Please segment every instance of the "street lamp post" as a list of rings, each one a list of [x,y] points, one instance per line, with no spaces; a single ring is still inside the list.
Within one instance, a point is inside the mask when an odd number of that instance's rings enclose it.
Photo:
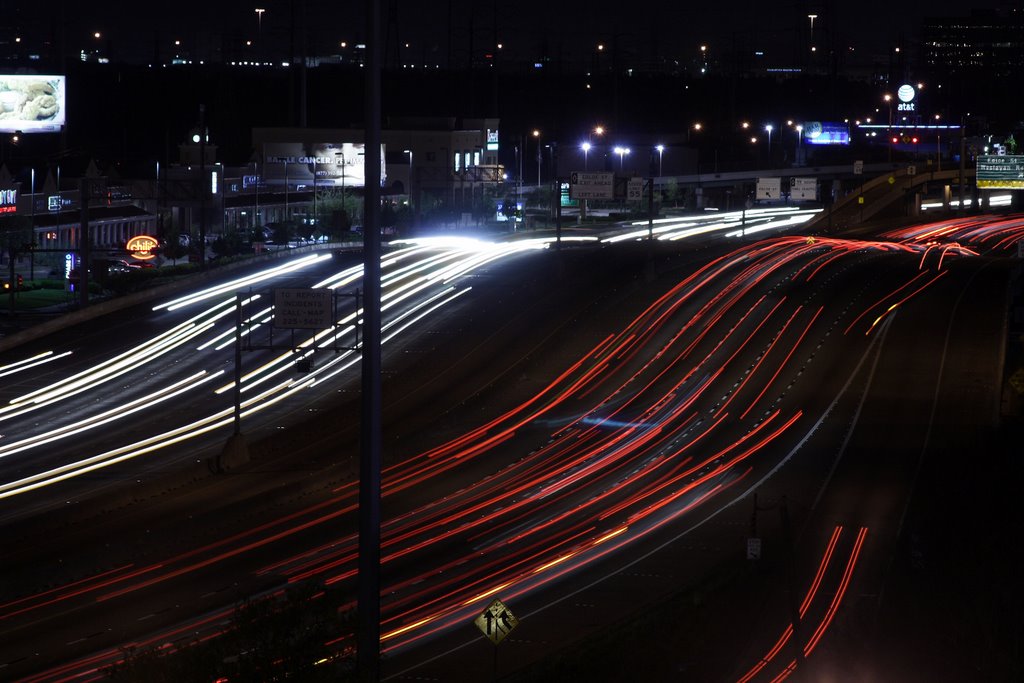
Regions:
[[[888,93],[883,96],[883,99],[886,103],[888,107],[888,115],[887,138],[891,139],[892,117],[892,96]],[[890,143],[887,147],[887,152],[888,162],[892,162],[892,146]]]
[[[537,142],[537,148],[536,159],[538,168],[537,177],[537,187],[540,188],[541,184],[541,166],[542,156],[540,138],[541,132],[537,129],[533,129],[532,134]]]
[[[581,143],[581,149],[584,153],[584,158],[585,162],[584,165],[584,170],[587,171],[588,163],[588,154],[591,147],[591,143],[587,142]]]
[[[620,174],[623,172],[624,156],[630,154],[630,149],[625,147],[617,146],[614,148],[614,152],[619,155],[620,159]]]
[[[663,144],[658,144],[655,148],[659,154],[659,170],[658,175],[660,178],[663,174],[663,154],[665,147]]]
[[[771,162],[771,135],[774,127],[770,124],[765,125],[765,130],[767,134],[768,157],[769,165]]]

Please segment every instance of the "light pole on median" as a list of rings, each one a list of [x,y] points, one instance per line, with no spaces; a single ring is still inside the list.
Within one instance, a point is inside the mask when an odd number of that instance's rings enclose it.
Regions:
[[[541,182],[541,166],[542,156],[540,139],[541,133],[537,128],[532,131],[532,136],[537,140],[537,148],[536,159],[538,168],[537,177],[537,187],[540,188]]]
[[[616,146],[613,151],[620,156],[620,174],[623,172],[624,156],[630,154],[630,149],[626,147]]]
[[[663,144],[658,144],[655,148],[659,154],[659,170],[658,175],[660,178],[663,174],[663,154],[665,147]]]

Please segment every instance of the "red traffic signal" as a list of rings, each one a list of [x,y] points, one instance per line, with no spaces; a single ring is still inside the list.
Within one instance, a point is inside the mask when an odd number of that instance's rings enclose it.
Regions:
[[[911,142],[914,144],[917,144],[919,140],[917,136],[911,138]]]
[[[899,140],[898,136],[893,136],[891,140],[893,144],[898,144]]]

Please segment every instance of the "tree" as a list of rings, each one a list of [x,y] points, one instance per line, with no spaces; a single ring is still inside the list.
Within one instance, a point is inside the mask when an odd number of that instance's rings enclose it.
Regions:
[[[134,648],[124,649],[122,661],[106,670],[108,680],[153,683],[188,681],[212,681],[219,677],[232,681],[261,681],[346,682],[355,680],[353,662],[325,645],[355,628],[349,612],[339,613],[342,595],[314,583],[297,584],[279,597],[264,597],[245,601],[236,608],[230,627],[218,636],[204,640],[189,638],[173,643],[173,648],[160,645],[140,650]]]
[[[0,248],[7,257],[9,264],[9,272],[1,277],[11,284],[9,305],[12,313],[14,309],[14,298],[17,287],[13,286],[16,281],[15,263],[19,255],[30,251],[34,245],[34,236],[30,219],[21,215],[13,214],[0,217]]]

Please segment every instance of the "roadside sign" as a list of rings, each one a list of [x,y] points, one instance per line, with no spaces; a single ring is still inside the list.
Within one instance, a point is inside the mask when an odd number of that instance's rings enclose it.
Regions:
[[[747,560],[759,560],[761,557],[761,538],[748,538],[747,541],[746,556]]]
[[[627,187],[627,200],[632,201],[642,201],[643,195],[643,179],[638,177],[632,177],[628,180]]]
[[[853,167],[853,173],[856,175],[863,175],[863,170],[864,164],[863,160],[855,160]]]
[[[282,288],[274,290],[274,315],[273,326],[280,328],[307,329],[326,329],[334,324],[333,292],[329,289]]]
[[[500,643],[518,624],[518,620],[499,599],[495,599],[474,621],[475,625],[480,629],[482,633],[496,645]]]
[[[912,176],[917,174],[916,173],[916,166],[912,165],[909,165],[907,169],[907,174]]]
[[[614,173],[608,172],[572,172],[570,176],[570,198],[575,199],[614,199]]]
[[[781,199],[781,178],[775,177],[757,178],[756,195],[757,199]]]

